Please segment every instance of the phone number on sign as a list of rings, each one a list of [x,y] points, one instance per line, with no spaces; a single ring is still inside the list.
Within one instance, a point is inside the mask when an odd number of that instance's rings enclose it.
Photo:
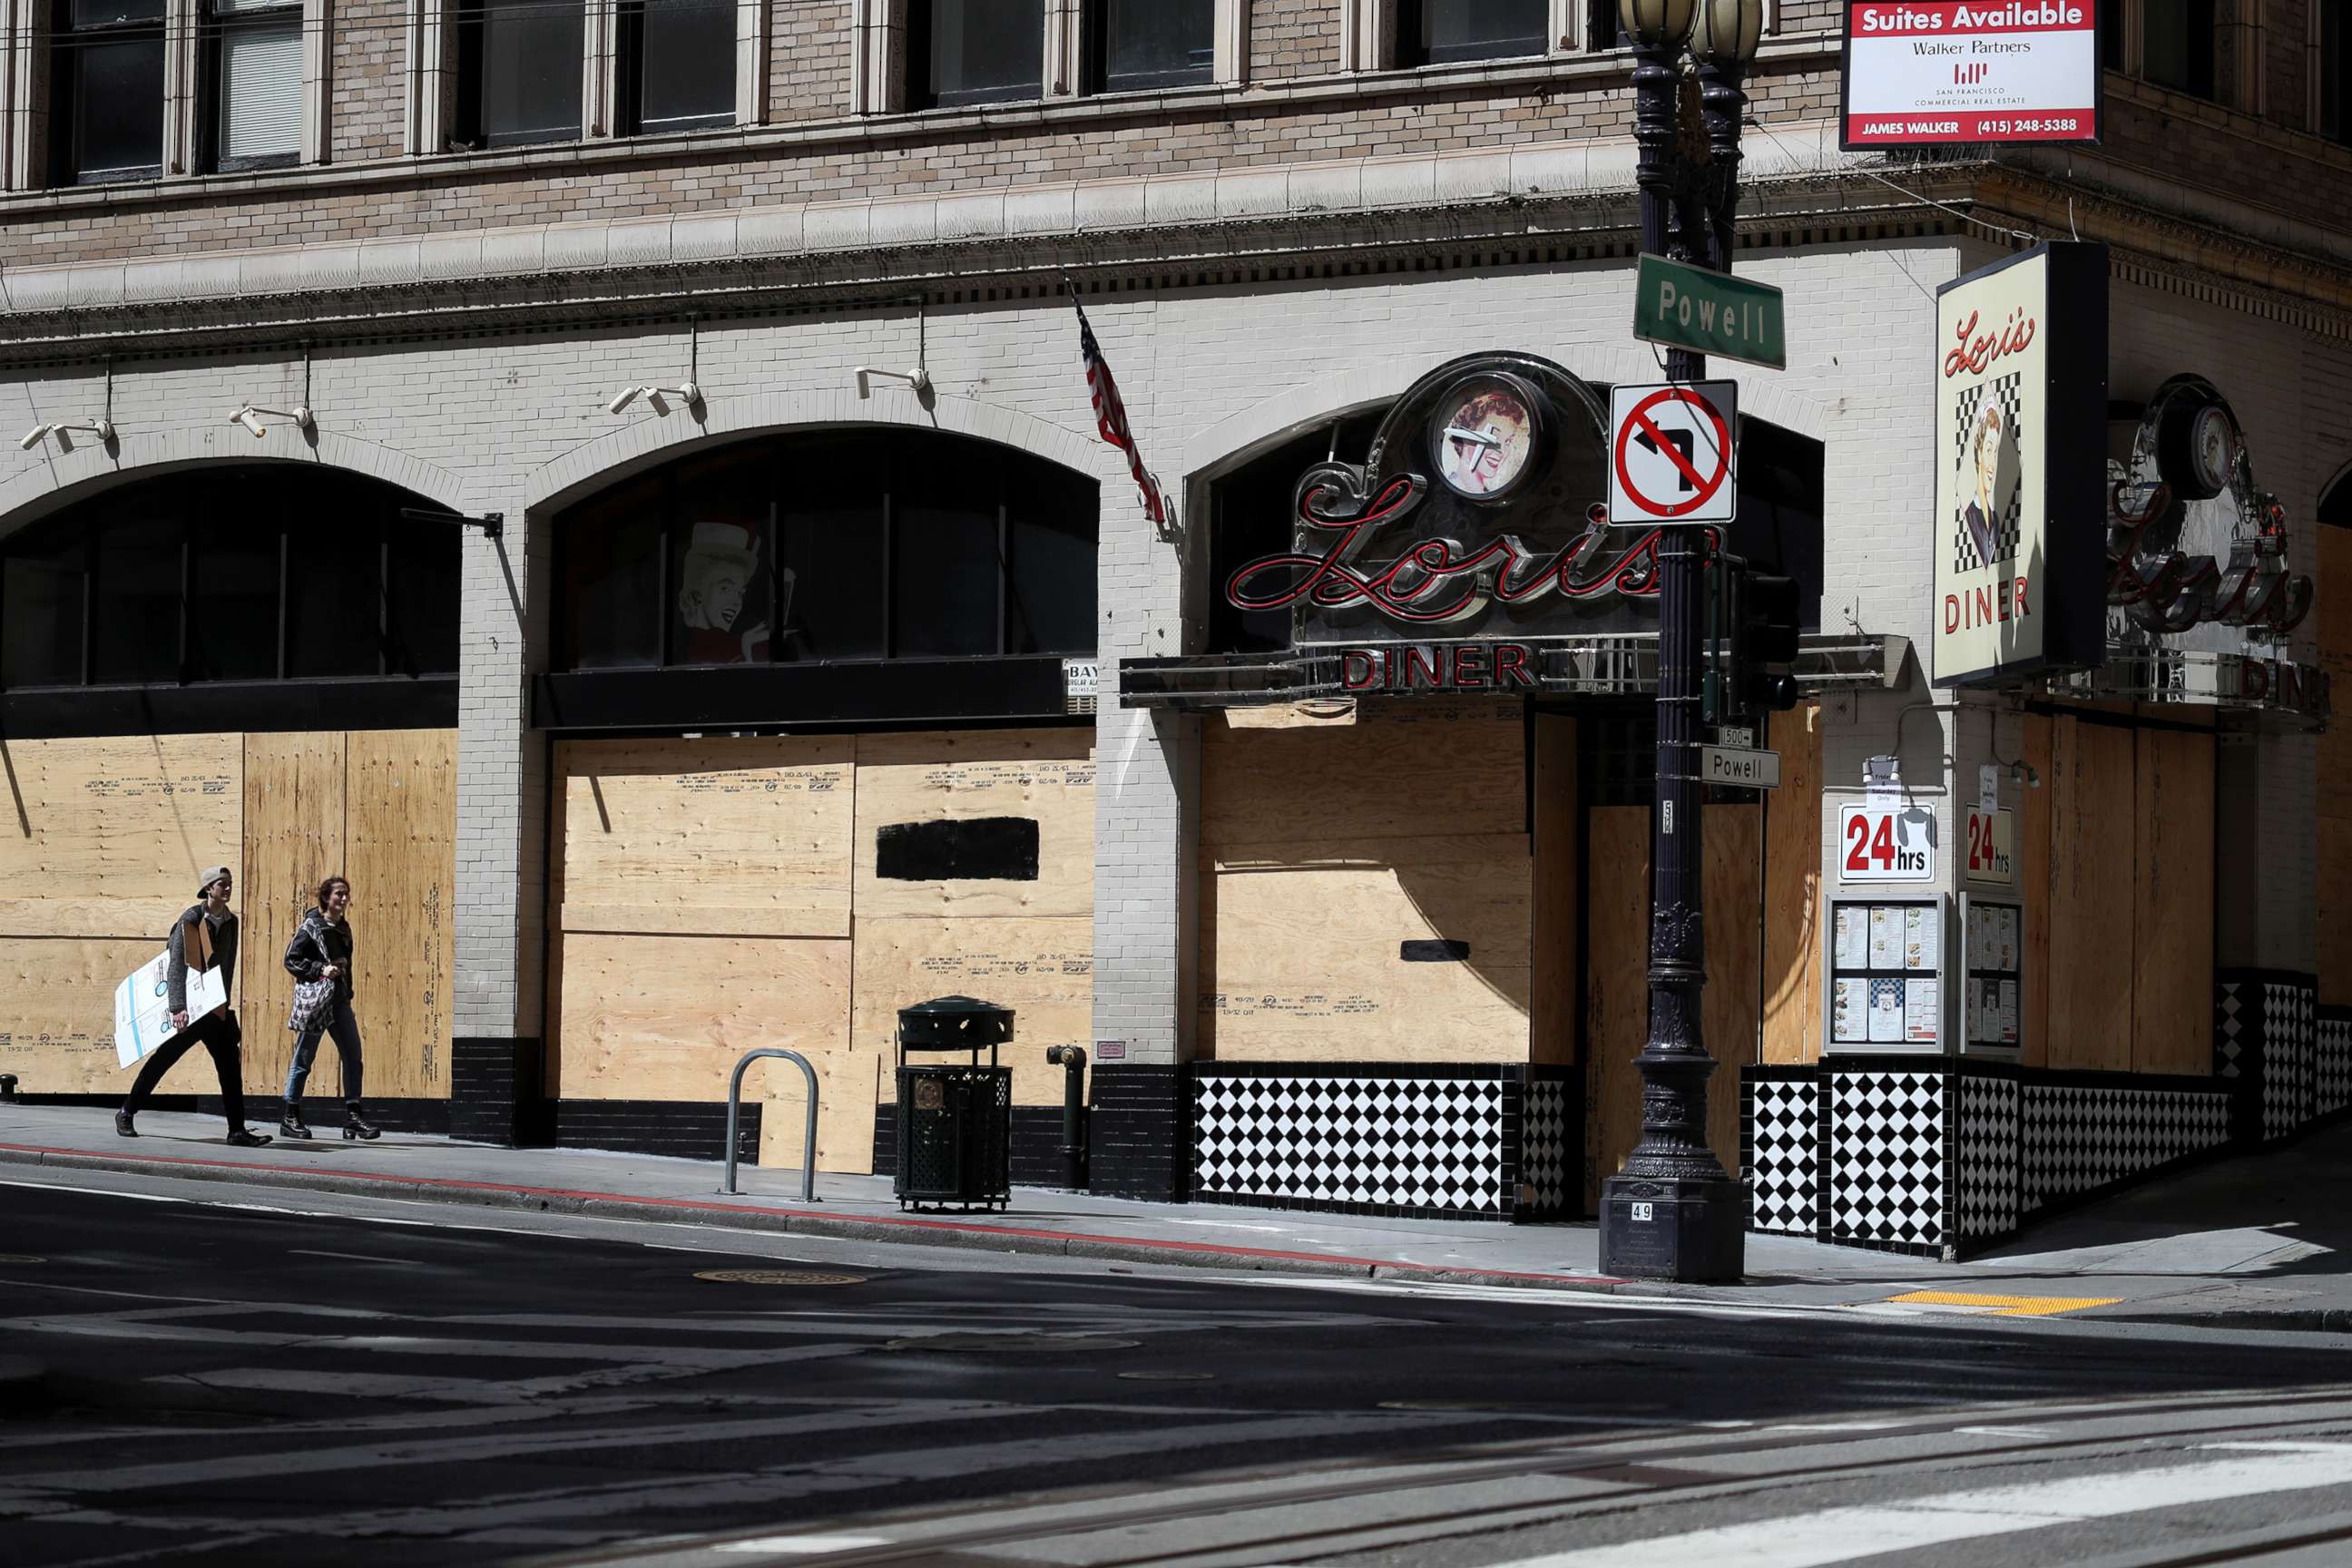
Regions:
[[[2026,118],[2012,119],[1979,118],[1979,135],[1998,135],[2036,132],[2074,132],[2081,128],[2079,121],[2074,117]]]

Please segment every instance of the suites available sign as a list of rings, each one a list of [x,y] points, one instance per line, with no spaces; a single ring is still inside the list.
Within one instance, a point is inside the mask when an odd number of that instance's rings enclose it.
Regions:
[[[1842,145],[1845,148],[2098,141],[2101,83],[2095,0],[2002,0],[1997,4],[1849,0],[1843,87]]]

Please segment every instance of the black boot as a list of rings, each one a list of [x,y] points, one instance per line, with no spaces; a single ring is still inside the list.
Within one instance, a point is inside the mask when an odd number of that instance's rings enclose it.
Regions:
[[[381,1136],[381,1131],[366,1121],[359,1105],[353,1103],[347,1106],[345,1121],[342,1131],[345,1140],[373,1141]]]
[[[113,1117],[115,1129],[120,1136],[133,1138],[139,1136],[133,1124],[134,1112],[127,1109],[116,1110]]]
[[[229,1145],[242,1147],[258,1147],[269,1144],[274,1140],[268,1135],[257,1134],[244,1127],[238,1127],[229,1132],[224,1141]]]
[[[313,1135],[302,1120],[299,1100],[286,1100],[282,1110],[279,1134],[292,1140],[310,1140]]]

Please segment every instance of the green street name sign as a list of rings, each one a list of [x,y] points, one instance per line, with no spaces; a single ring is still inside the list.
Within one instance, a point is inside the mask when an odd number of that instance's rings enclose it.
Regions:
[[[1634,335],[1639,339],[1779,369],[1786,368],[1782,292],[1779,288],[1643,253],[1638,261]]]

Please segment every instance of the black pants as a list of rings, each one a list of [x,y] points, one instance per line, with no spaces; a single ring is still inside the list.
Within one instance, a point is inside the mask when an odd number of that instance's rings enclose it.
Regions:
[[[227,1124],[233,1131],[244,1126],[240,1053],[241,1029],[233,1011],[224,1008],[192,1024],[143,1060],[122,1110],[134,1113],[152,1093],[163,1076],[193,1047],[202,1042],[209,1052],[218,1076]]]

